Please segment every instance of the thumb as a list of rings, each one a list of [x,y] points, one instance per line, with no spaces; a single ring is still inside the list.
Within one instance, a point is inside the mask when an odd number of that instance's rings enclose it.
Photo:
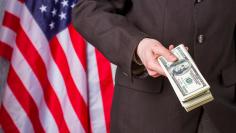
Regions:
[[[169,50],[162,45],[158,45],[160,46],[155,46],[153,49],[154,54],[157,54],[166,58],[167,60],[168,61],[173,62],[177,60],[177,58],[174,54],[169,51],[171,50]]]

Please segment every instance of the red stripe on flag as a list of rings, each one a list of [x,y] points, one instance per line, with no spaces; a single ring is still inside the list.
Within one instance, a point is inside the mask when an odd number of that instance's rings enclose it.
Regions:
[[[72,43],[77,55],[80,60],[81,64],[82,64],[85,71],[87,71],[86,68],[87,68],[86,57],[86,43],[85,41],[80,34],[76,31],[72,25],[71,25],[67,28],[69,29],[69,33],[71,38]]]
[[[11,60],[12,53],[13,49],[7,44],[1,41],[0,42],[0,56],[1,56],[9,61]]]
[[[45,100],[57,124],[60,131],[64,133],[69,132],[69,130],[66,124],[63,114],[61,106],[59,102],[59,100],[52,86],[51,85],[47,76],[47,70],[45,65],[40,55],[33,45],[31,41],[29,39],[20,25],[19,20],[15,15],[6,12],[5,14],[3,26],[4,25],[9,28],[16,32],[17,31],[16,43],[19,49],[31,67],[33,71],[37,77],[43,89],[44,95]],[[5,20],[5,19],[9,19],[12,21],[6,20]],[[20,26],[15,26],[18,25]]]
[[[98,72],[100,81],[100,85],[102,97],[104,109],[105,119],[106,123],[107,133],[111,132],[110,131],[110,113],[112,102],[112,97],[114,92],[114,88],[112,74],[111,65],[109,61],[97,50],[95,50],[97,63],[98,68]]]
[[[3,128],[4,132],[9,133],[19,133],[19,131],[14,122],[11,118],[7,111],[6,110],[4,106],[1,106],[0,115],[0,122],[2,126],[2,130]]]
[[[68,95],[74,109],[78,117],[81,122],[84,129],[85,129],[86,133],[87,133],[91,132],[88,130],[90,129],[89,124],[89,119],[88,108],[83,98],[77,88],[74,82],[70,72],[68,63],[64,52],[59,42],[55,36],[51,41],[50,44],[50,49],[54,59],[62,74],[67,90]]]
[[[2,24],[4,24],[2,25],[8,27],[15,32],[18,33],[18,31],[20,28],[20,19],[19,19],[14,15],[9,12],[5,11],[3,20]]]
[[[19,102],[20,104],[23,108],[31,121],[32,124],[35,132],[38,133],[44,133],[45,131],[42,126],[40,122],[39,116],[39,112],[35,102],[34,101],[31,95],[30,95],[20,79],[17,75],[15,71],[11,65],[10,67],[7,82],[14,95]],[[30,87],[29,89],[31,89]]]

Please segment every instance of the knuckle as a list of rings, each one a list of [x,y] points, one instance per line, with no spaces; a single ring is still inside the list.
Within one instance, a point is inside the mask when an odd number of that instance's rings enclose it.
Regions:
[[[153,51],[156,55],[157,54],[159,53],[159,49],[157,47],[153,47],[152,49],[152,53]]]

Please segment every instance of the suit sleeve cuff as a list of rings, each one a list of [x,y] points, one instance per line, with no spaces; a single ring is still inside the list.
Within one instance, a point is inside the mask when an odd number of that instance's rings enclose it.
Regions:
[[[130,42],[131,44],[122,50],[126,51],[121,53],[123,53],[127,55],[122,55],[123,58],[120,58],[120,63],[122,64],[117,66],[121,68],[121,69],[124,75],[130,77],[132,77],[133,73],[132,71],[133,67],[132,66],[134,62],[134,55],[136,51],[136,49],[139,43],[145,38],[151,38],[148,35],[142,32],[140,32],[134,36]]]

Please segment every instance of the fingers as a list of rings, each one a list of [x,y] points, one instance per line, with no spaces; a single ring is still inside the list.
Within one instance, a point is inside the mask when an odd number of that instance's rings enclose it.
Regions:
[[[147,71],[150,76],[155,78],[164,75],[162,76],[166,76],[165,72],[164,71],[158,62],[157,59],[159,56],[163,56],[169,61],[173,62],[177,60],[177,57],[173,56],[175,55],[171,53],[171,49],[172,50],[174,49],[174,45],[169,45],[168,49],[167,50],[164,46],[160,45],[159,46],[155,45],[153,48],[153,52],[152,56],[150,54],[148,59],[151,59],[152,58],[152,60],[148,60],[148,61],[145,66],[146,66]],[[186,47],[185,47],[187,51],[190,48]]]
[[[170,50],[174,49],[174,45],[169,45],[169,50],[172,51]]]
[[[174,49],[174,45],[169,45],[169,50],[172,51],[170,50]],[[186,46],[185,47],[185,48],[188,52],[189,48]]]
[[[158,57],[161,56],[165,57],[168,61],[173,62],[177,60],[177,57],[172,53],[171,52],[172,49],[173,51],[174,45],[171,45],[167,48],[166,48],[158,41],[154,39],[146,38],[141,41],[140,42],[137,47],[137,53],[142,62],[146,68],[150,76],[154,77],[158,77],[165,74],[163,70],[157,60]],[[186,49],[188,49],[187,47]]]
[[[168,61],[173,62],[177,60],[177,59],[170,51],[170,50],[165,48],[164,46],[160,45],[157,46],[156,44],[154,48],[153,46],[153,50],[154,54],[155,54],[165,57]],[[173,48],[173,46],[170,46],[170,48]]]
[[[149,75],[150,76],[154,78],[160,77],[162,75],[156,72],[157,71],[148,70],[147,71]]]
[[[166,76],[165,75],[164,71],[160,65],[157,61],[158,60],[154,59],[148,63],[146,67],[147,70],[150,76],[155,77],[157,77],[162,75]]]
[[[170,45],[168,50],[165,47],[160,44],[161,45],[155,45],[152,50],[153,50],[152,58],[150,58],[152,57],[148,58],[152,60],[149,60],[146,65],[146,68],[150,76],[154,77],[158,77],[162,75],[165,76],[164,70],[161,67],[157,60],[157,57],[160,56],[164,56],[168,61],[172,61],[172,62],[178,59],[172,54],[169,49],[174,49],[174,45]]]

